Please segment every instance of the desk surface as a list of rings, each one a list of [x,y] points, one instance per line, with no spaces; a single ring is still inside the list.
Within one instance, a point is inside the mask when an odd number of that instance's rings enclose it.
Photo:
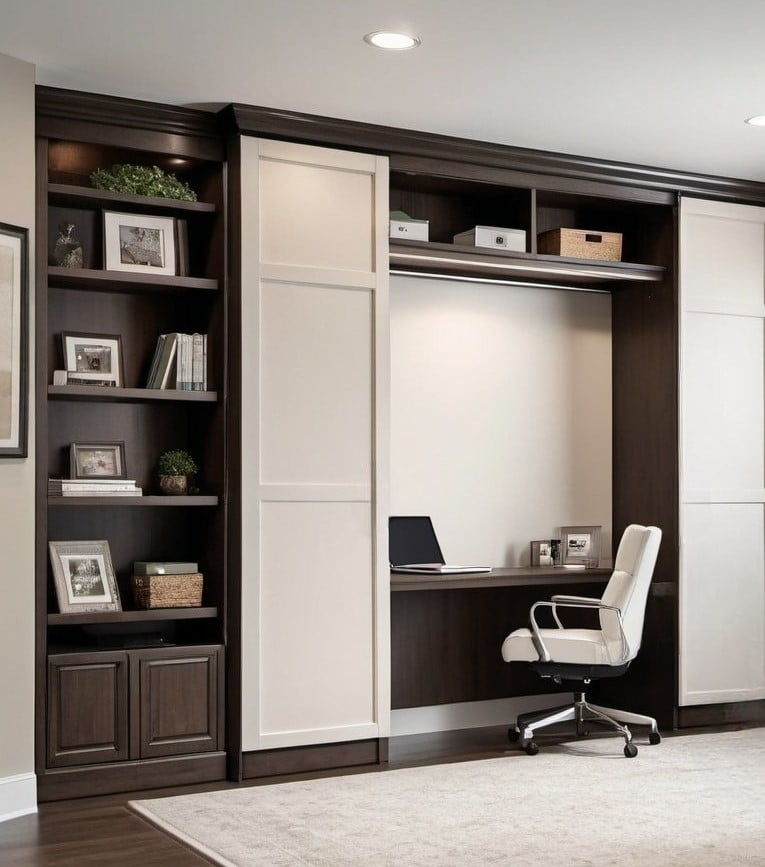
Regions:
[[[540,585],[584,584],[582,583],[605,584],[612,573],[612,568],[523,567],[495,568],[489,573],[476,573],[441,575],[427,575],[390,572],[390,592],[399,591],[485,588]]]

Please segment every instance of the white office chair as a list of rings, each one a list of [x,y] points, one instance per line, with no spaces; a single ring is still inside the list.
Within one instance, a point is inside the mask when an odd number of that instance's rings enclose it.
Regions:
[[[561,595],[553,596],[550,601],[536,602],[530,610],[530,628],[517,629],[506,638],[501,647],[504,661],[526,661],[543,677],[552,677],[558,684],[565,680],[576,680],[588,685],[593,679],[618,676],[625,672],[640,648],[647,597],[661,538],[661,529],[632,524],[626,528],[619,545],[613,572],[601,599]],[[574,694],[574,703],[547,711],[522,714],[508,732],[511,742],[520,741],[521,747],[531,756],[539,751],[533,737],[537,730],[556,723],[575,720],[577,735],[585,734],[584,723],[593,722],[610,726],[625,738],[624,755],[630,758],[638,754],[627,724],[650,725],[649,743],[658,744],[661,739],[655,718],[589,704],[582,690]],[[598,609],[600,629],[564,628],[559,616],[560,608]],[[543,607],[550,608],[556,627],[539,628],[535,610]]]

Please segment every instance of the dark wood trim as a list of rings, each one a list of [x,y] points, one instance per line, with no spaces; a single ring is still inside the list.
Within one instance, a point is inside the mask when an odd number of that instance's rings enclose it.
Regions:
[[[365,765],[375,765],[385,761],[381,756],[387,752],[387,745],[382,747],[378,739],[304,746],[248,752],[243,754],[243,779],[250,779]]]
[[[37,86],[36,92],[37,134],[48,138],[72,140],[181,155],[220,162],[225,159],[224,142],[219,121],[214,113],[170,105],[42,86]]]
[[[241,687],[241,625],[242,543],[241,514],[242,495],[241,478],[241,351],[242,347],[241,310],[241,158],[239,137],[234,135],[228,145],[229,162],[227,168],[229,197],[226,211],[228,223],[227,242],[227,290],[224,297],[228,306],[227,323],[227,361],[228,414],[225,445],[228,467],[226,497],[228,520],[226,537],[228,570],[227,576],[225,625],[226,637],[226,742],[228,750],[228,778],[235,781],[242,780]]]
[[[97,269],[66,268],[57,266],[48,266],[47,270],[50,287],[97,291],[130,292],[140,291],[151,292],[180,291],[219,291],[220,287],[218,279],[169,275],[157,275]]]
[[[679,707],[677,714],[677,728],[686,728],[700,726],[734,724],[755,722],[760,723],[765,723],[765,700],[754,700],[720,704],[711,704]]]
[[[190,756],[123,762],[85,768],[38,771],[37,780],[38,801],[43,802],[168,786],[168,781],[177,786],[225,780],[226,757],[224,751]]]
[[[208,391],[188,391],[169,389],[123,388],[111,387],[85,386],[75,385],[57,386],[47,385],[47,396],[52,399],[115,402],[173,402],[218,403],[218,392]],[[43,381],[43,394],[45,394],[45,381]]]
[[[454,161],[578,179],[700,195],[707,197],[758,203],[765,202],[765,183],[704,175],[596,158],[541,151],[418,131],[357,122],[265,107],[250,106],[233,103],[218,113],[222,123],[232,130],[243,134],[343,147],[383,154],[397,154],[430,158],[447,158]]]
[[[51,613],[46,616],[48,625],[71,625],[146,622],[195,619],[215,619],[218,615],[218,608],[214,606],[206,607],[176,608],[167,608],[140,610],[125,610],[116,612],[91,612],[76,614]]]
[[[110,507],[217,507],[220,499],[214,495],[182,495],[177,496],[163,495],[127,496],[82,496],[70,497],[62,496],[48,496],[48,505],[54,507],[80,507],[87,506]]]
[[[64,206],[99,207],[115,205],[124,210],[137,213],[158,212],[184,215],[204,213],[214,214],[217,209],[215,204],[201,201],[191,201],[147,196],[130,193],[124,193],[67,184],[50,183],[48,186],[49,200],[51,204]]]

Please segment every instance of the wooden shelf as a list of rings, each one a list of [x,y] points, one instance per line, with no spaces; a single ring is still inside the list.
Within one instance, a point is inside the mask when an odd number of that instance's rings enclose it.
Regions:
[[[218,403],[218,393],[214,391],[186,391],[167,389],[124,388],[74,385],[58,386],[49,385],[47,391],[49,399],[85,401],[124,402],[179,402],[202,403]]]
[[[211,214],[217,212],[216,205],[206,202],[190,202],[160,197],[152,197],[129,193],[121,193],[73,185],[50,183],[48,187],[49,202],[53,205],[68,207],[95,207],[114,206],[131,213],[158,212],[169,214],[176,213],[184,215],[193,214]]]
[[[200,619],[215,619],[218,615],[218,608],[213,606],[206,607],[176,608],[154,609],[113,612],[88,612],[68,614],[50,613],[46,616],[48,625],[71,625],[131,623],[161,621]]]
[[[397,241],[390,243],[390,264],[392,269],[400,272],[417,273],[519,282],[529,284],[567,286],[594,286],[605,289],[608,284],[625,281],[634,282],[659,282],[663,277],[666,269],[660,266],[578,259],[547,255],[513,252],[429,242]]]
[[[89,497],[81,496],[70,497],[62,496],[49,496],[47,500],[49,506],[62,507],[92,506],[127,507],[214,507],[219,505],[219,497],[212,495],[187,495],[183,496],[161,495],[151,495],[130,497],[106,495]]]
[[[219,280],[207,278],[173,276],[92,269],[67,268],[56,266],[48,266],[48,285],[53,288],[75,289],[87,291],[110,292],[158,292],[181,291],[220,291]]]

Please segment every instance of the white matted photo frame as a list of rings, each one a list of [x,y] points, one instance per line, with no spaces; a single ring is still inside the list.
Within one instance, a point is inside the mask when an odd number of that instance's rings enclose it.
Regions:
[[[110,553],[108,541],[104,540],[89,541],[49,541],[49,550],[53,576],[60,613],[96,612],[101,611],[121,611],[121,604]]]
[[[104,254],[105,268],[109,270],[172,276],[177,275],[175,238],[176,234],[175,218],[104,211]]]
[[[27,457],[27,431],[28,323],[28,229],[0,222],[0,458]]]
[[[70,443],[70,479],[127,479],[125,456],[125,444],[122,440],[112,442],[78,443]]]
[[[122,387],[124,381],[122,360],[121,335],[87,333],[83,332],[62,332],[62,339],[64,366],[68,373],[67,382],[79,384],[108,385]]]
[[[593,568],[598,566],[600,558],[601,532],[602,526],[571,526],[560,528],[561,542],[561,557],[563,565],[579,565]]]

